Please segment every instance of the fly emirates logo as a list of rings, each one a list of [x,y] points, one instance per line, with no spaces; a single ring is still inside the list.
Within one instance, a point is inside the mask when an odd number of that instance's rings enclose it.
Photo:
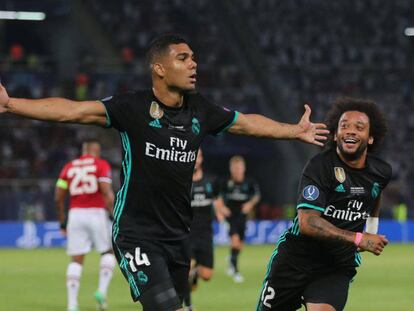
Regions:
[[[330,205],[325,209],[324,214],[326,216],[342,220],[354,221],[362,219],[366,220],[369,216],[369,215],[370,214],[365,211],[361,212],[364,203],[357,200],[351,200],[348,202],[347,209],[345,210],[341,209],[337,209],[334,205]]]
[[[170,145],[169,149],[160,148],[152,143],[146,142],[145,155],[149,157],[167,161],[187,163],[194,162],[196,158],[197,154],[197,150],[191,150],[187,151],[185,150],[187,146],[188,141],[184,140],[174,137],[170,137]]]

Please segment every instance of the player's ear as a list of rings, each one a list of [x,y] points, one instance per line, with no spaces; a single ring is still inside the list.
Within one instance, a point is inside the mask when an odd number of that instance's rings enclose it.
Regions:
[[[153,71],[159,76],[162,77],[166,76],[165,75],[165,70],[164,66],[160,63],[156,63],[152,64],[152,66]]]
[[[374,139],[371,135],[368,140],[368,144],[371,145],[374,143]]]
[[[337,132],[336,130],[333,136],[333,139],[336,143],[337,139]]]

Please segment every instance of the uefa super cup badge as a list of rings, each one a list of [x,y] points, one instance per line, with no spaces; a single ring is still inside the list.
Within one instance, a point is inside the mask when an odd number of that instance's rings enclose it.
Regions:
[[[163,116],[164,112],[162,108],[161,108],[157,102],[153,101],[152,102],[150,106],[150,114],[152,118],[157,119],[161,119]]]

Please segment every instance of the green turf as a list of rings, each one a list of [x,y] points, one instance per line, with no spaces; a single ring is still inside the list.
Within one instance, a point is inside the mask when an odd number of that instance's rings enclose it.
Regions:
[[[2,249],[0,253],[0,311],[39,311],[66,310],[66,303],[65,272],[68,260],[63,249],[33,250],[16,250]],[[388,246],[383,255],[376,257],[370,254],[363,254],[363,264],[355,281],[352,285],[346,311],[397,311],[414,310],[412,300],[414,296],[414,245],[396,245]],[[241,284],[235,284],[229,277],[225,275],[227,248],[221,247],[216,248],[216,271],[211,282],[205,283],[201,282],[199,288],[194,294],[193,300],[198,311],[252,311],[256,303],[268,260],[273,250],[273,246],[248,246],[240,257],[241,270],[245,277],[245,282]],[[95,310],[93,295],[97,285],[98,259],[97,254],[90,254],[86,259],[81,283],[80,296],[80,303],[81,311],[90,311]],[[140,306],[132,304],[129,294],[129,288],[118,269],[110,288],[109,298],[110,310],[118,311],[127,310],[141,310]]]

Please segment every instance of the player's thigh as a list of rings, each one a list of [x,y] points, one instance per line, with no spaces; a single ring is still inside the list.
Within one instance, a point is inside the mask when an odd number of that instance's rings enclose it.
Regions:
[[[307,310],[316,311],[328,311],[327,307],[323,309],[319,309],[324,306],[317,306],[323,304],[331,306],[337,311],[343,310],[347,300],[349,287],[350,282],[354,274],[354,272],[341,271],[332,273],[318,277],[310,282],[306,287],[303,294],[305,302],[312,308]]]
[[[179,297],[180,301],[182,301],[184,295],[188,290],[189,283],[188,282],[188,277],[190,269],[191,256],[190,245],[190,239],[185,239],[183,240],[170,243],[164,243],[163,247],[165,251],[168,255],[168,266],[171,277],[176,291]]]
[[[237,215],[232,215],[231,217],[227,219],[229,227],[228,228],[229,231],[228,232],[230,236],[235,235],[233,234],[238,234],[238,224]]]
[[[145,311],[173,311],[178,310],[181,306],[181,302],[177,294],[173,281],[173,277],[168,266],[168,257],[160,246],[155,243],[147,241],[137,241],[135,247],[129,247],[121,246],[114,241],[114,252],[122,272],[129,284],[132,298],[135,301],[140,301]],[[186,277],[188,280],[188,269]]]
[[[111,234],[110,227],[110,221],[107,213],[105,209],[96,209],[91,216],[89,223],[90,223],[91,236],[95,247],[97,252],[102,253],[106,252],[112,248]]]
[[[336,311],[336,309],[332,306],[328,304],[322,304],[306,303],[306,310],[309,311]]]
[[[85,221],[84,212],[80,209],[71,209],[69,211],[67,229],[67,254],[70,256],[82,255],[86,254],[90,251],[92,246],[92,242],[89,229]]]
[[[214,267],[214,252],[212,239],[207,238],[203,241],[199,241],[198,246],[195,250],[195,259],[198,265],[212,270]]]
[[[246,226],[247,216],[247,215],[242,213],[238,218],[237,227],[237,232],[239,236],[241,241],[244,241],[245,237]]]
[[[169,270],[171,277],[173,285],[175,289],[180,302],[182,302],[184,296],[187,291],[188,293],[189,287],[188,279],[189,273],[189,265],[181,265],[173,264],[168,266],[170,270]]]
[[[309,279],[309,275],[291,265],[291,259],[279,247],[271,258],[268,268],[269,268],[268,272],[265,277],[259,299],[257,310],[264,311],[272,310],[273,311],[291,311],[299,309],[302,303],[302,292]]]

